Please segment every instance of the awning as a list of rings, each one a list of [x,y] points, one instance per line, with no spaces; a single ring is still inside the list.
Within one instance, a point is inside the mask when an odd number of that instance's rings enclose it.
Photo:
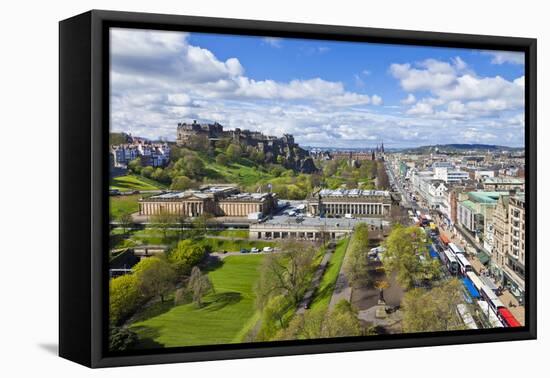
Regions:
[[[483,251],[478,251],[477,255],[476,256],[480,261],[483,265],[487,265],[487,264],[490,260],[490,258],[488,254]]]

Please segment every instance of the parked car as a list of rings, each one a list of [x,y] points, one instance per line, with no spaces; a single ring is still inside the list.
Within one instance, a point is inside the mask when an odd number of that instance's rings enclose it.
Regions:
[[[263,252],[272,252],[273,250],[273,248],[268,246],[267,246],[263,248]]]
[[[251,247],[251,252],[253,253],[257,253],[261,251],[257,248],[255,247],[253,247],[252,249]]]
[[[240,251],[240,253],[249,253],[250,251],[248,249],[242,248]]]

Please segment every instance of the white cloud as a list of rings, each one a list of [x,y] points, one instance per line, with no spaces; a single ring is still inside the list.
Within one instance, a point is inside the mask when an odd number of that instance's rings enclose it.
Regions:
[[[522,52],[497,51],[486,51],[482,54],[488,55],[492,57],[491,62],[493,64],[501,65],[506,63],[520,65],[524,65],[525,61],[525,54]]]
[[[262,39],[264,43],[272,47],[277,48],[281,48],[282,46],[282,41],[280,38],[272,37],[265,37]]]
[[[425,143],[441,143],[464,140],[463,130],[475,128],[479,140],[490,141],[491,134],[504,138],[503,144],[519,144],[518,126],[523,121],[519,114],[510,112],[509,107],[517,103],[518,89],[523,88],[523,77],[511,81],[476,77],[459,57],[447,63],[435,60],[393,66],[393,75],[398,74],[401,85],[413,88],[402,102],[410,108],[374,107],[384,103],[380,95],[359,93],[347,90],[342,82],[326,80],[320,77],[300,78],[288,81],[260,80],[248,77],[243,66],[237,57],[221,60],[209,50],[189,44],[188,35],[183,33],[140,31],[124,32],[119,35],[117,30],[113,36],[113,61],[111,75],[111,123],[113,130],[124,131],[150,138],[175,138],[175,124],[182,121],[196,119],[202,122],[218,121],[228,128],[238,127],[258,130],[271,135],[294,134],[299,143],[308,145],[369,148],[382,139],[385,145],[397,147]],[[361,72],[357,75],[368,85],[367,72]],[[498,133],[489,131],[496,127],[500,128]],[[505,111],[496,110],[505,106]]]
[[[405,99],[401,100],[401,103],[405,105],[411,105],[415,103],[416,102],[416,98],[413,94],[409,93]]]

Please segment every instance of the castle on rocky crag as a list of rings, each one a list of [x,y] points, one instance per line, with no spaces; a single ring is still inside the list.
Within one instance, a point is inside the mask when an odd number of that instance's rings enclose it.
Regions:
[[[294,141],[294,137],[290,134],[285,134],[281,137],[269,136],[257,131],[252,131],[244,129],[236,128],[232,130],[224,130],[223,126],[216,122],[212,124],[203,124],[197,123],[195,119],[192,123],[178,123],[176,143],[180,146],[186,146],[193,137],[200,136],[205,137],[213,143],[219,140],[228,140],[248,147],[252,147],[265,154],[267,160],[271,162],[277,162],[277,158],[281,155],[284,159],[284,163],[287,168],[296,170],[305,173],[311,173],[317,170],[311,157],[308,151],[302,148]]]

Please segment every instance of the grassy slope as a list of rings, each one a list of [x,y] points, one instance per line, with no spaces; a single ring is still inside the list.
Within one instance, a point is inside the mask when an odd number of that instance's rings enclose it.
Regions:
[[[173,307],[161,314],[140,322],[133,323],[131,328],[136,331],[142,340],[141,346],[159,345],[167,347],[235,343],[240,342],[242,338],[254,324],[253,318],[257,317],[254,301],[253,286],[259,275],[259,269],[263,256],[259,255],[248,255],[246,256],[228,256],[221,267],[209,273],[211,279],[216,290],[215,294],[208,295],[205,299],[206,306],[200,309],[192,304],[185,304]]]
[[[110,185],[110,189],[117,189],[121,191],[142,190],[157,190],[166,188],[166,186],[156,181],[139,176],[130,174],[130,175],[121,176],[111,179]]]
[[[136,194],[134,195],[114,196],[110,196],[110,211],[112,215],[115,219],[121,214],[125,212],[137,212],[139,209],[138,203],[138,199],[139,199],[145,196],[141,194]]]
[[[346,249],[348,242],[347,238],[338,242],[334,253],[326,269],[320,284],[311,305],[311,310],[316,311],[326,311],[330,302],[336,281],[344,259]]]

